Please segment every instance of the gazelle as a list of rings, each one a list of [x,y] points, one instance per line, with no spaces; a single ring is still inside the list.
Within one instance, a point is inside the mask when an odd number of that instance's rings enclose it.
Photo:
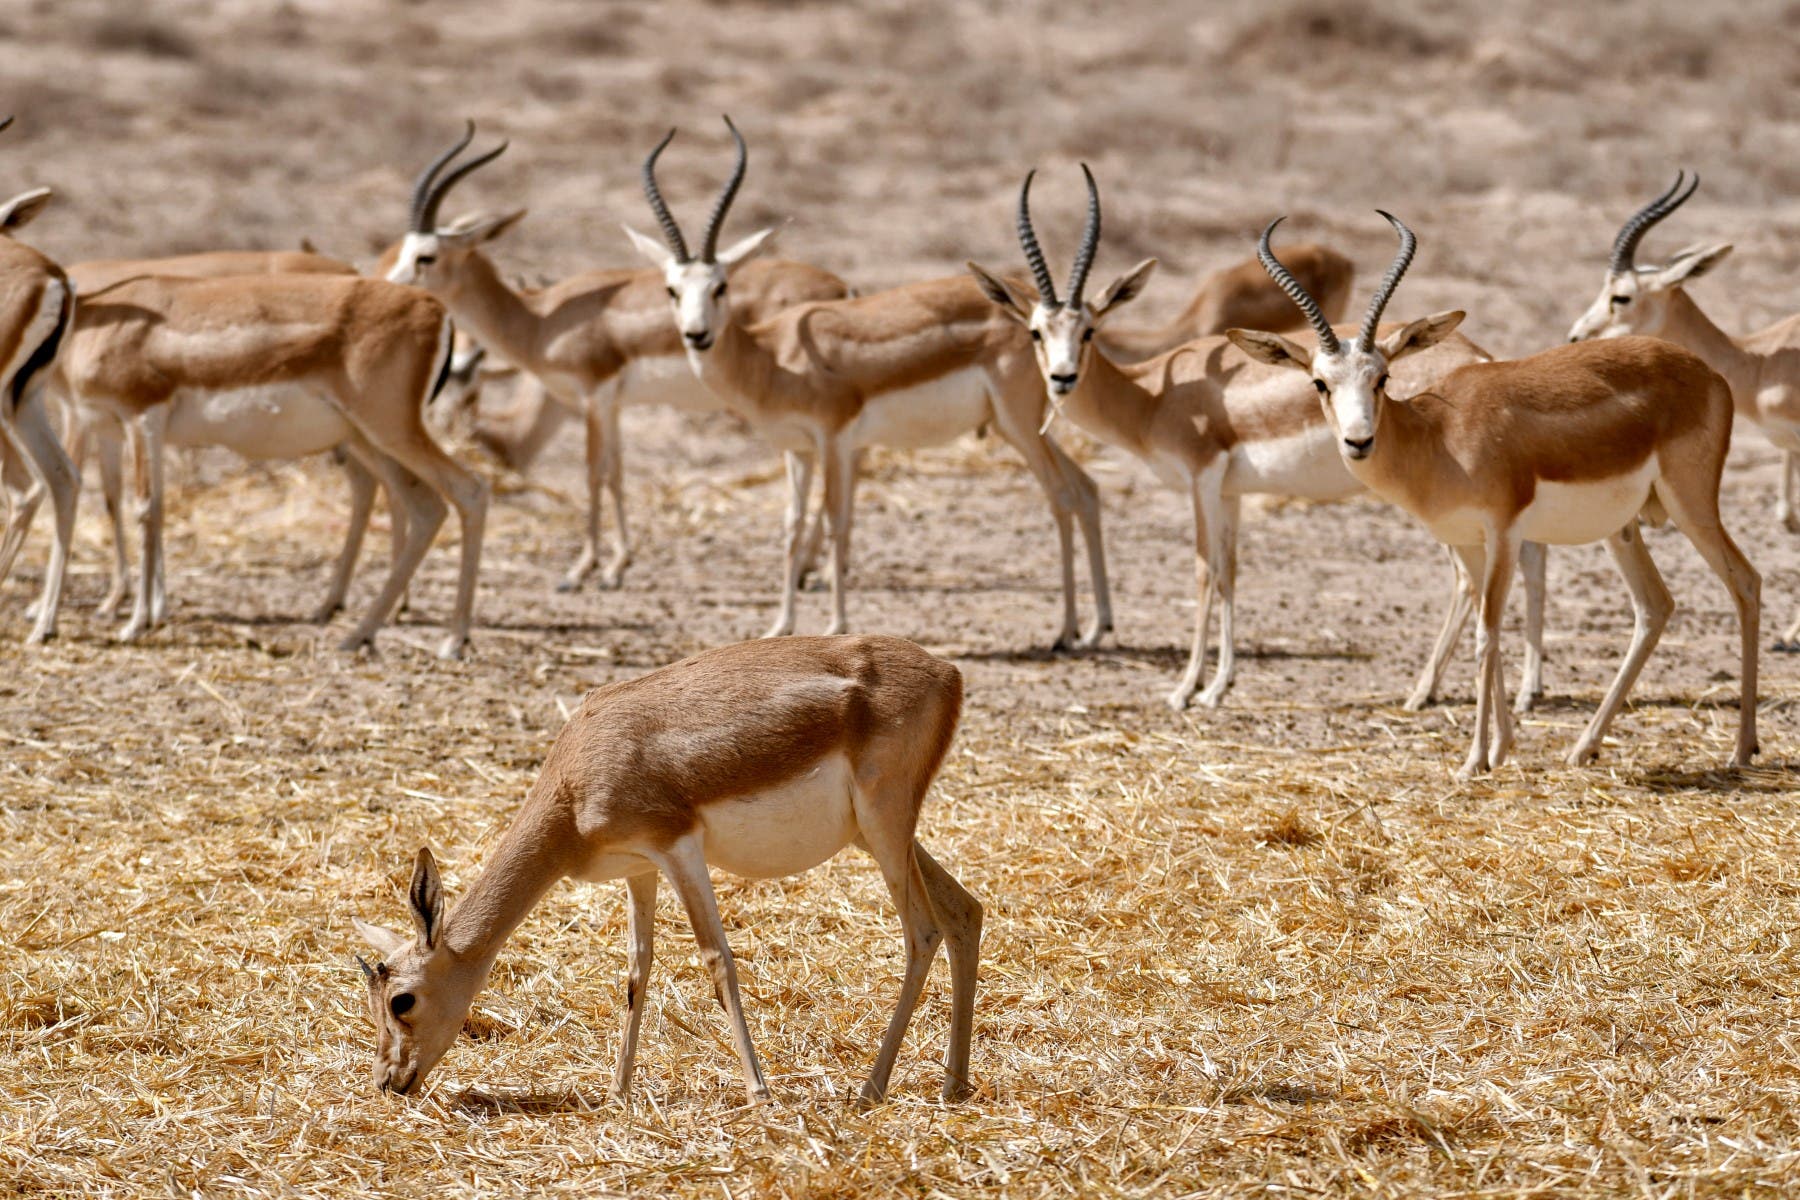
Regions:
[[[1442,378],[1434,390],[1397,402],[1387,392],[1389,363],[1443,340],[1464,318],[1459,310],[1424,317],[1378,338],[1380,315],[1415,254],[1416,240],[1404,224],[1384,212],[1401,240],[1396,258],[1378,287],[1354,342],[1341,343],[1310,296],[1290,276],[1269,247],[1273,221],[1259,239],[1259,256],[1271,277],[1287,291],[1318,333],[1318,348],[1305,348],[1278,334],[1233,330],[1227,335],[1251,357],[1309,375],[1349,470],[1373,492],[1406,509],[1460,556],[1480,588],[1475,734],[1462,777],[1500,765],[1511,745],[1511,720],[1500,694],[1499,621],[1522,541],[1576,545],[1604,539],[1630,591],[1635,615],[1634,637],[1616,679],[1568,758],[1572,765],[1592,759],[1673,610],[1673,602],[1638,532],[1638,514],[1669,515],[1731,592],[1740,625],[1740,716],[1732,766],[1746,765],[1756,750],[1758,575],[1720,524],[1717,493],[1732,426],[1732,391],[1724,379],[1692,353],[1658,339],[1634,337],[1566,345],[1518,360],[1464,366]]]
[[[442,452],[423,425],[423,411],[448,367],[452,329],[442,306],[424,293],[375,280],[318,274],[194,279],[138,276],[83,297],[57,369],[58,388],[75,403],[107,412],[123,424],[142,548],[134,605],[120,640],[134,640],[157,623],[156,585],[161,576],[162,451],[166,444],[221,445],[251,459],[296,458],[342,447],[380,481],[403,514],[404,537],[380,594],[343,646],[346,650],[369,644],[400,598],[446,514],[445,500],[457,510],[461,527],[461,566],[451,627],[439,653],[457,657],[467,642],[486,506],[486,486]]]
[[[1096,486],[1043,430],[1044,396],[1025,333],[993,309],[972,279],[962,276],[897,287],[859,298],[801,304],[758,324],[746,324],[728,296],[727,285],[749,259],[766,250],[777,231],[765,228],[720,251],[716,240],[747,169],[747,146],[727,117],[736,146],[735,165],[708,218],[698,253],[691,253],[655,182],[655,163],[676,132],[672,129],[646,158],[644,188],[667,245],[626,227],[639,252],[661,267],[675,320],[696,375],[778,448],[810,456],[790,465],[791,494],[786,523],[786,557],[781,608],[769,635],[791,634],[803,556],[802,528],[814,454],[823,468],[825,511],[831,533],[831,634],[846,630],[845,583],[860,451],[874,445],[913,448],[941,444],[990,422],[1022,456],[1049,500],[1059,534],[1064,612],[1056,647],[1093,647],[1112,626]],[[1071,510],[1082,526],[1095,598],[1096,620],[1085,633],[1077,629]]]
[[[35,644],[53,636],[78,502],[79,477],[50,424],[44,397],[49,371],[71,324],[75,293],[62,269],[41,253],[16,241],[13,235],[43,210],[53,193],[42,187],[0,202],[0,444],[6,447],[0,473],[10,503],[9,525],[0,544],[0,579],[4,578],[23,542],[32,516],[48,494],[54,508],[54,540],[35,619],[26,640]],[[0,122],[0,132],[13,123],[10,115]]]
[[[1663,338],[1696,354],[1729,382],[1738,413],[1755,424],[1782,453],[1783,467],[1777,517],[1790,532],[1800,531],[1800,314],[1792,315],[1756,333],[1734,338],[1716,325],[1687,293],[1686,283],[1707,273],[1733,250],[1729,243],[1701,244],[1681,250],[1661,266],[1638,266],[1634,259],[1639,244],[1649,230],[1685,203],[1699,186],[1698,173],[1688,182],[1683,171],[1669,189],[1632,215],[1617,232],[1601,293],[1569,332],[1570,341],[1637,334]],[[1776,650],[1800,652],[1800,619],[1798,615],[1773,646]]]
[[[909,642],[885,636],[739,642],[591,692],[558,736],[522,808],[464,898],[448,910],[433,855],[419,850],[409,891],[414,938],[356,920],[355,927],[383,959],[365,970],[369,1011],[377,1029],[376,1086],[404,1094],[416,1088],[453,1042],[507,937],[558,880],[625,880],[630,937],[624,1030],[612,1086],[618,1096],[629,1090],[653,955],[653,922],[659,873],[668,877],[687,911],[703,960],[727,1016],[752,1103],[770,1097],[744,1018],[736,971],[708,873],[709,864],[754,879],[806,872],[854,843],[873,855],[898,909],[907,955],[899,999],[861,1096],[880,1101],[940,941],[947,940],[953,995],[943,1097],[966,1098],[983,907],[915,840],[922,803],[955,733],[963,693],[959,670]]]
[[[1221,334],[1231,327],[1284,331],[1305,327],[1284,294],[1269,281],[1254,256],[1204,277],[1180,315],[1156,328],[1102,328],[1096,339],[1101,349],[1116,363],[1138,362],[1161,355],[1199,338]],[[1327,319],[1334,323],[1344,319],[1354,276],[1354,264],[1338,251],[1315,243],[1301,243],[1287,249],[1287,262],[1295,275],[1319,301]]]
[[[1103,345],[1103,321],[1141,293],[1157,263],[1147,258],[1089,302],[1084,291],[1101,235],[1101,200],[1092,174],[1083,163],[1089,211],[1064,298],[1059,299],[1030,216],[1029,198],[1034,172],[1027,175],[1019,196],[1017,232],[1033,285],[969,263],[970,270],[994,304],[1029,330],[1052,404],[1095,437],[1134,454],[1191,500],[1195,520],[1196,620],[1189,662],[1167,703],[1180,712],[1199,689],[1214,599],[1220,604],[1220,647],[1213,679],[1198,700],[1205,708],[1218,706],[1233,680],[1236,549],[1240,497],[1260,493],[1316,500],[1339,500],[1365,490],[1343,465],[1332,432],[1311,391],[1285,373],[1242,362],[1224,337],[1199,338],[1139,365],[1119,366]],[[1488,355],[1458,333],[1413,362],[1410,381],[1422,386],[1465,363],[1491,361]],[[1458,587],[1437,644],[1408,703],[1421,708],[1433,690],[1469,610]],[[1528,587],[1541,594],[1541,571],[1528,577]],[[1519,701],[1529,703],[1529,686]]]
[[[589,271],[537,292],[509,287],[480,248],[523,218],[525,209],[439,226],[438,211],[446,195],[461,180],[505,151],[504,143],[439,175],[469,145],[475,130],[471,121],[461,140],[427,166],[415,182],[408,233],[384,254],[375,272],[393,281],[423,287],[439,298],[463,327],[491,352],[532,375],[560,403],[583,414],[587,425],[588,521],[582,554],[558,586],[565,591],[576,589],[599,566],[602,587],[618,587],[631,558],[624,503],[619,415],[622,407],[658,403],[690,411],[720,411],[724,402],[696,380],[685,360],[681,340],[666,317],[664,285],[660,274],[650,269]],[[791,262],[767,262],[745,271],[734,283],[737,302],[758,319],[803,300],[839,298],[849,293],[843,281],[817,268]],[[601,498],[604,493],[612,508],[611,553],[601,562]]]

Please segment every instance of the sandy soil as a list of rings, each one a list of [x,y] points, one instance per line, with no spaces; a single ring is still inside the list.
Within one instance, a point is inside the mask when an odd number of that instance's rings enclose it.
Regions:
[[[612,890],[562,891],[534,921],[431,1100],[409,1107],[364,1096],[368,1036],[349,964],[351,912],[392,920],[406,855],[428,839],[464,884],[582,691],[766,627],[778,578],[779,462],[730,419],[627,416],[636,561],[620,591],[554,592],[580,536],[575,427],[526,482],[500,474],[468,663],[430,658],[453,585],[454,542],[441,540],[377,659],[345,660],[303,616],[318,599],[348,508],[327,465],[251,468],[207,454],[176,466],[168,543],[173,624],[129,649],[90,610],[105,584],[97,504],[87,500],[62,640],[41,652],[18,647],[44,555],[41,530],[0,605],[0,1191],[224,1191],[640,1189],[1175,1194],[1254,1181],[1301,1191],[1676,1188],[1777,1192],[1800,1171],[1790,1037],[1795,660],[1764,656],[1763,768],[1720,774],[1737,712],[1733,620],[1724,590],[1672,530],[1648,538],[1681,607],[1598,769],[1557,766],[1608,681],[1630,633],[1624,590],[1598,547],[1553,555],[1547,702],[1495,780],[1454,786],[1470,715],[1466,649],[1440,709],[1399,710],[1443,607],[1450,570],[1423,531],[1378,503],[1253,506],[1242,541],[1239,683],[1223,711],[1173,715],[1160,702],[1184,659],[1193,594],[1186,508],[1136,463],[1062,431],[1101,482],[1119,633],[1095,654],[1054,657],[1056,556],[1049,517],[1023,466],[993,441],[875,460],[859,498],[852,626],[912,637],[965,668],[970,716],[925,830],[991,905],[975,1107],[948,1118],[929,1101],[945,1000],[935,982],[890,1108],[865,1119],[836,1104],[864,1071],[897,971],[897,936],[866,865],[722,891],[784,1106],[771,1118],[734,1116],[733,1066],[677,912],[663,911],[667,970],[638,1071],[650,1101],[627,1121],[601,1103],[623,935]],[[863,289],[1016,258],[1009,213],[1021,171],[1045,167],[1039,224],[1058,259],[1078,224],[1077,158],[1093,163],[1109,199],[1098,278],[1153,252],[1165,261],[1141,320],[1177,310],[1195,273],[1243,255],[1270,214],[1357,257],[1365,287],[1391,252],[1377,203],[1417,228],[1422,249],[1393,313],[1467,307],[1471,337],[1506,355],[1550,345],[1592,297],[1616,222],[1684,164],[1708,182],[1644,253],[1720,237],[1738,250],[1695,294],[1727,329],[1753,328],[1800,305],[1800,6],[1421,5],[1381,18],[1324,5],[1000,4],[405,4],[172,0],[155,6],[30,0],[0,14],[9,67],[5,181],[59,191],[30,240],[63,259],[297,242],[368,259],[400,231],[410,175],[466,111],[514,147],[460,202],[533,209],[496,255],[510,272],[541,277],[628,261],[617,221],[649,224],[634,178],[644,148],[676,122],[664,190],[697,215],[727,159],[716,113],[729,109],[753,139],[753,168],[733,228],[784,221],[783,253],[835,268]],[[1763,573],[1767,632],[1800,605],[1800,544],[1774,526],[1775,454],[1742,430],[1726,479],[1725,520]],[[359,576],[351,608],[371,597],[381,554]],[[801,631],[823,627],[824,596],[807,596]]]

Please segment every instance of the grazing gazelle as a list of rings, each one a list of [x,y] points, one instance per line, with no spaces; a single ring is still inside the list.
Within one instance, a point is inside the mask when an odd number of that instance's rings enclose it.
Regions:
[[[368,1008],[378,1031],[374,1078],[380,1088],[408,1094],[451,1046],[507,937],[558,880],[625,880],[630,937],[624,1028],[612,1088],[618,1096],[629,1090],[653,954],[653,922],[659,874],[667,876],[684,906],[731,1031],[752,1102],[769,1098],[743,1013],[737,974],[708,873],[709,864],[754,879],[806,872],[854,843],[874,856],[899,912],[906,957],[900,996],[861,1096],[880,1101],[940,941],[947,941],[953,999],[942,1096],[951,1101],[966,1097],[983,907],[915,840],[922,802],[955,733],[963,694],[959,670],[909,642],[889,637],[788,638],[730,645],[591,692],[558,736],[526,801],[464,898],[448,909],[430,850],[419,850],[409,892],[414,938],[356,920],[355,928],[383,957],[366,975]]]
[[[1685,284],[1707,273],[1733,250],[1729,243],[1701,244],[1681,250],[1661,266],[1636,265],[1636,248],[1649,230],[1688,200],[1700,184],[1697,173],[1689,184],[1683,171],[1670,188],[1631,216],[1617,232],[1601,293],[1569,332],[1570,341],[1637,334],[1660,337],[1693,352],[1727,380],[1739,414],[1755,424],[1782,453],[1783,465],[1777,517],[1789,531],[1800,532],[1800,351],[1800,314],[1789,316],[1756,333],[1734,338],[1716,325],[1689,295]],[[1773,646],[1778,651],[1800,652],[1800,615],[1796,617]]]
[[[1028,199],[1034,172],[1026,176],[1019,198],[1016,232],[1036,287],[971,263],[970,269],[994,303],[1029,330],[1053,405],[1091,434],[1136,456],[1191,501],[1194,516],[1197,593],[1195,629],[1188,665],[1167,702],[1179,712],[1193,699],[1203,671],[1212,601],[1220,603],[1220,645],[1215,675],[1198,700],[1205,707],[1218,706],[1232,681],[1235,663],[1233,629],[1239,501],[1246,494],[1269,494],[1317,500],[1339,500],[1366,490],[1344,466],[1334,436],[1310,389],[1287,373],[1243,362],[1224,337],[1199,338],[1143,363],[1121,366],[1104,347],[1103,321],[1139,294],[1157,262],[1148,258],[1091,301],[1084,292],[1101,234],[1100,198],[1094,178],[1083,163],[1090,206],[1065,297],[1060,299],[1032,225]],[[1409,363],[1408,383],[1422,387],[1460,365],[1490,358],[1458,333]],[[1422,708],[1441,673],[1469,609],[1459,585],[1444,628],[1408,705]],[[1541,594],[1542,573],[1527,572],[1527,588]],[[1532,691],[1529,683],[1519,699],[1525,705]]]
[[[1741,632],[1740,716],[1732,766],[1745,766],[1756,751],[1756,684],[1760,578],[1720,523],[1717,495],[1732,426],[1732,396],[1726,381],[1692,353],[1658,339],[1633,337],[1566,345],[1518,360],[1464,366],[1444,377],[1433,390],[1398,402],[1387,393],[1389,364],[1444,339],[1464,318],[1459,310],[1428,316],[1378,338],[1381,313],[1412,259],[1417,242],[1409,229],[1384,211],[1400,238],[1398,255],[1377,289],[1356,340],[1343,344],[1269,248],[1276,220],[1262,233],[1258,253],[1270,275],[1287,290],[1319,334],[1318,348],[1305,348],[1278,334],[1233,329],[1228,335],[1251,357],[1309,375],[1350,472],[1376,494],[1412,512],[1438,540],[1454,549],[1479,587],[1475,737],[1459,775],[1466,777],[1501,764],[1510,746],[1513,728],[1502,695],[1498,626],[1522,541],[1578,545],[1603,539],[1619,567],[1636,612],[1633,640],[1614,682],[1568,758],[1572,766],[1592,759],[1673,610],[1673,602],[1641,538],[1637,516],[1670,517],[1731,592]]]
[[[917,448],[941,444],[990,423],[1023,457],[1050,503],[1059,536],[1064,616],[1055,646],[1093,647],[1113,627],[1095,483],[1044,432],[1045,395],[1025,332],[993,308],[977,284],[965,275],[898,287],[854,299],[799,304],[759,324],[746,324],[726,289],[746,261],[766,249],[777,231],[766,228],[721,251],[716,240],[747,169],[747,147],[727,117],[737,151],[735,165],[709,216],[697,255],[691,253],[655,182],[655,163],[674,135],[674,129],[651,152],[643,168],[646,195],[667,245],[626,227],[639,251],[662,268],[675,321],[696,374],[764,437],[783,450],[818,456],[824,475],[824,507],[831,537],[832,634],[846,630],[845,587],[858,460],[870,445]],[[791,469],[782,603],[770,635],[791,633],[802,563],[802,527],[813,462],[809,456]],[[1071,510],[1082,526],[1095,598],[1096,620],[1086,632],[1078,632]]]
[[[725,403],[695,378],[685,359],[680,337],[668,320],[662,273],[651,269],[588,271],[538,291],[509,287],[480,248],[524,217],[524,209],[439,226],[438,213],[445,196],[461,180],[505,151],[506,142],[439,175],[469,144],[475,129],[470,121],[462,139],[427,165],[415,182],[408,233],[385,252],[374,273],[392,281],[423,287],[444,302],[458,323],[491,353],[530,374],[562,405],[585,416],[588,516],[582,555],[559,583],[559,590],[575,590],[598,566],[602,587],[618,587],[631,558],[624,505],[620,410],[628,405],[665,404],[688,411],[720,411]],[[801,301],[848,296],[848,285],[828,272],[799,263],[771,261],[748,268],[733,280],[736,303],[757,320]],[[601,562],[601,495],[612,507],[612,536],[609,556]]]
[[[1138,362],[1166,353],[1199,338],[1218,335],[1233,327],[1286,331],[1306,326],[1282,292],[1272,284],[1253,256],[1204,277],[1183,311],[1164,325],[1153,328],[1122,327],[1102,328],[1096,339],[1101,349],[1116,363]],[[1286,261],[1295,275],[1318,300],[1329,321],[1342,321],[1347,310],[1354,274],[1354,263],[1336,250],[1314,243],[1300,243],[1288,248]]]
[[[55,522],[54,543],[28,642],[37,643],[53,636],[78,502],[79,477],[50,424],[44,397],[46,379],[71,322],[75,293],[63,271],[46,256],[14,240],[13,234],[41,212],[53,193],[42,187],[0,203],[0,441],[5,447],[0,473],[10,506],[9,524],[0,546],[0,579],[4,579],[46,494],[52,500]],[[10,115],[0,122],[0,131],[13,123]]]
[[[57,367],[57,389],[76,404],[101,409],[123,424],[142,548],[132,613],[119,638],[133,640],[157,623],[156,585],[161,576],[162,455],[165,444],[226,446],[251,459],[293,459],[341,447],[377,478],[404,514],[404,541],[393,559],[385,586],[343,648],[368,645],[397,603],[446,515],[446,500],[459,512],[462,557],[454,611],[441,655],[457,657],[467,642],[486,506],[486,486],[443,452],[424,426],[424,408],[444,377],[450,357],[451,327],[443,306],[423,292],[376,280],[317,274],[188,279],[158,276],[130,278],[83,297]]]

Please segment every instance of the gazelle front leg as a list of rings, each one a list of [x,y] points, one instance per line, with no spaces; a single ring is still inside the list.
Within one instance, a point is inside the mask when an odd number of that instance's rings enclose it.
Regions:
[[[702,835],[698,829],[677,840],[665,853],[652,856],[664,873],[668,875],[688,914],[702,961],[712,977],[715,993],[725,1011],[744,1075],[750,1103],[768,1102],[770,1094],[758,1062],[743,1013],[735,965],[719,915],[704,856]]]
[[[1525,596],[1525,649],[1523,674],[1513,711],[1520,714],[1528,713],[1544,693],[1542,680],[1543,660],[1543,633],[1547,567],[1547,547],[1541,543],[1526,542],[1520,547],[1519,568]]]
[[[1209,488],[1202,477],[1196,475],[1190,487],[1194,518],[1196,598],[1195,622],[1189,660],[1181,678],[1166,700],[1174,711],[1183,711],[1193,697],[1203,673],[1212,600],[1217,589],[1217,572],[1215,565],[1220,558],[1219,545],[1223,516],[1215,489]]]
[[[163,443],[168,413],[166,406],[159,405],[123,422],[127,450],[132,470],[134,516],[140,535],[139,569],[132,612],[125,627],[118,633],[118,640],[128,642],[140,637],[154,625],[156,581],[161,568],[163,501]]]
[[[1789,532],[1800,533],[1800,452],[1790,449],[1782,449],[1782,478],[1780,494],[1776,508],[1778,519]]]
[[[1094,622],[1077,643],[1077,648],[1088,649],[1095,648],[1103,637],[1113,632],[1114,624],[1101,525],[1101,509],[1098,489],[1091,476],[1070,458],[1055,440],[1045,437],[1045,444],[1072,494],[1071,510],[1080,527],[1087,555],[1095,606]]]
[[[815,458],[814,454],[789,451],[783,455],[789,484],[789,500],[784,519],[784,573],[780,609],[774,623],[765,634],[765,638],[791,635],[795,627],[797,595],[802,571],[804,567],[803,543]],[[823,506],[818,518],[821,523],[826,519]]]
[[[830,523],[831,547],[831,596],[832,619],[826,631],[827,637],[847,632],[847,579],[859,456],[854,450],[834,439],[827,443],[822,454],[824,470],[824,507]],[[797,572],[792,579],[798,583]]]
[[[1635,519],[1605,541],[1630,591],[1634,614],[1633,638],[1619,672],[1599,707],[1568,757],[1569,766],[1581,765],[1596,758],[1608,726],[1624,702],[1674,610],[1674,602],[1644,544],[1641,529]]]
[[[1475,604],[1475,584],[1457,551],[1450,547],[1445,547],[1454,571],[1451,602],[1429,657],[1404,705],[1407,711],[1420,711],[1429,705],[1441,684],[1442,677]]]
[[[42,385],[30,388],[15,410],[7,433],[39,492],[48,491],[53,506],[54,538],[33,625],[26,642],[39,644],[54,636],[79,498],[80,480],[49,422]]]
[[[1503,686],[1499,648],[1499,629],[1518,554],[1518,541],[1508,530],[1490,532],[1484,546],[1456,547],[1471,578],[1479,581],[1480,591],[1476,640],[1476,708],[1474,737],[1469,756],[1456,775],[1464,780],[1502,764],[1512,742],[1511,718],[1502,693]],[[1494,725],[1494,738],[1490,743],[1489,726]]]
[[[648,982],[653,961],[654,919],[659,875],[653,870],[643,874],[627,877],[629,953],[628,957],[627,1002],[623,1034],[615,1070],[612,1092],[615,1097],[622,1098],[628,1094],[633,1071]]]
[[[610,556],[601,570],[600,585],[608,590],[619,586],[630,560],[629,541],[625,526],[621,452],[619,442],[619,409],[616,382],[609,382],[583,405],[586,428],[587,491],[587,523],[581,555],[558,585],[559,592],[576,591],[600,562],[603,504],[610,503],[613,519]]]
[[[1220,509],[1223,520],[1217,546],[1215,584],[1220,600],[1220,621],[1219,654],[1214,678],[1198,700],[1203,707],[1214,708],[1221,703],[1234,678],[1235,668],[1234,616],[1236,555],[1239,509],[1239,500],[1236,496],[1223,499]]]

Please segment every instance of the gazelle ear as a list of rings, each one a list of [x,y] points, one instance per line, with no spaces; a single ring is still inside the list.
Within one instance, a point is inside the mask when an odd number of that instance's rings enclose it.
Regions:
[[[381,926],[375,925],[353,917],[352,923],[358,934],[384,959],[390,958],[396,955],[406,943],[406,939],[400,934]]]
[[[20,194],[0,205],[0,232],[10,233],[28,224],[40,214],[54,194],[51,188],[40,188]]]
[[[1103,318],[1113,309],[1131,301],[1141,294],[1158,264],[1156,258],[1147,258],[1108,287],[1094,307],[1095,319]]]
[[[717,262],[729,272],[742,264],[772,248],[778,232],[777,227],[769,227],[745,237],[717,255]]]
[[[1040,296],[1034,288],[1017,280],[1000,276],[969,260],[965,265],[980,285],[983,292],[1007,314],[1022,323],[1028,323],[1033,310],[1040,301]]]
[[[434,948],[441,931],[444,908],[444,900],[440,877],[434,858],[427,847],[421,847],[415,861],[415,868],[408,894],[415,926],[420,943],[428,948]]]
[[[479,211],[461,216],[446,227],[437,230],[436,234],[440,240],[471,246],[487,242],[503,234],[526,215],[528,209],[521,208],[503,213]]]
[[[1283,335],[1265,331],[1233,328],[1226,331],[1225,335],[1236,347],[1253,360],[1272,366],[1286,366],[1311,374],[1312,353]]]
[[[1450,310],[1414,320],[1380,341],[1379,348],[1389,362],[1435,345],[1456,330],[1467,315],[1463,310]]]
[[[666,267],[677,261],[674,253],[660,241],[643,234],[628,225],[621,225],[639,254],[658,267]]]
[[[1657,284],[1664,287],[1677,286],[1706,274],[1732,251],[1733,247],[1731,243],[1716,243],[1709,245],[1693,246],[1680,251],[1658,274]]]

